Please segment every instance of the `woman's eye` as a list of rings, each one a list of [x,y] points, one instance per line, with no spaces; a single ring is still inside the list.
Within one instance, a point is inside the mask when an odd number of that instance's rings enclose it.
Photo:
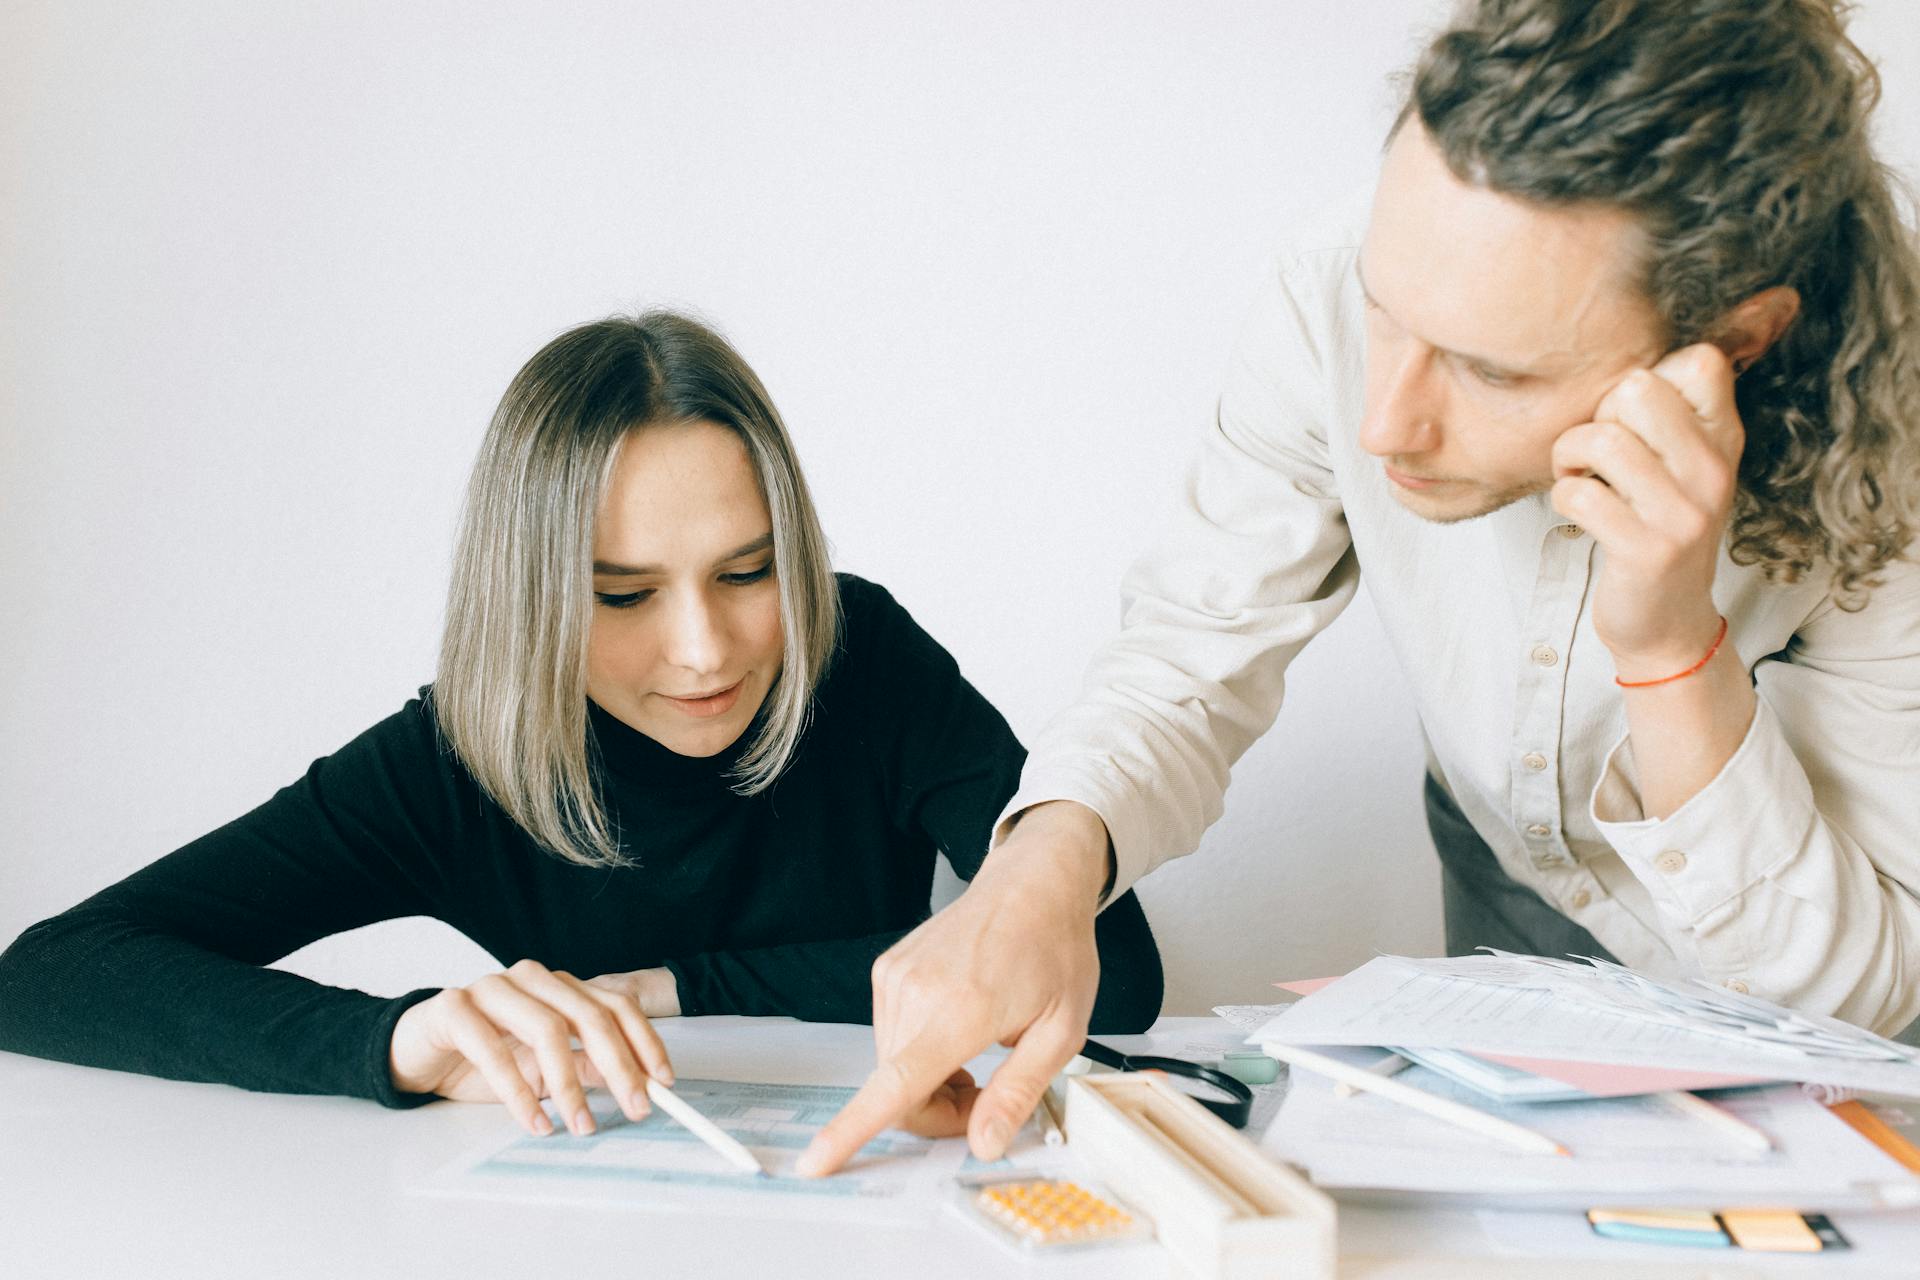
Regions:
[[[773,567],[770,563],[757,569],[745,572],[722,575],[722,581],[730,585],[743,586],[763,581],[771,575]]]
[[[1471,365],[1468,370],[1476,379],[1485,385],[1496,388],[1504,388],[1512,385],[1514,380],[1508,375],[1480,365]]]
[[[643,601],[653,593],[649,590],[619,594],[595,592],[597,603],[613,608],[629,608]]]

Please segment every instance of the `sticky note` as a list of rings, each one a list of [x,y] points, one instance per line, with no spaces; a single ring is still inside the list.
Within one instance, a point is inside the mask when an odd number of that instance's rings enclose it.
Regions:
[[[1588,1219],[1595,1233],[1607,1238],[1653,1244],[1719,1248],[1729,1247],[1731,1242],[1712,1212],[1655,1209],[1635,1210],[1612,1210],[1596,1209],[1588,1212]]]
[[[1821,1251],[1822,1245],[1820,1238],[1798,1212],[1779,1210],[1729,1210],[1721,1213],[1720,1218],[1736,1243],[1743,1249],[1762,1252],[1812,1253]]]
[[[1656,1208],[1639,1209],[1593,1209],[1588,1212],[1589,1221],[1596,1223],[1605,1221],[1627,1223],[1644,1227],[1721,1233],[1721,1227],[1715,1215],[1708,1211]]]

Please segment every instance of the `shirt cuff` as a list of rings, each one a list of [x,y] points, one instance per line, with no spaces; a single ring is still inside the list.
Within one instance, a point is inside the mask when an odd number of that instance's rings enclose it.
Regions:
[[[1106,827],[1112,851],[1113,873],[1106,892],[1098,902],[1098,909],[1104,910],[1151,869],[1144,803],[1125,794],[1090,770],[1069,767],[1026,771],[1020,787],[995,824],[989,850],[996,848],[1007,838],[1019,816],[1037,804],[1066,799],[1083,805],[1095,813]]]
[[[369,1059],[366,1064],[367,1096],[389,1109],[410,1109],[438,1100],[439,1095],[400,1092],[393,1084],[391,1063],[391,1043],[394,1029],[401,1016],[410,1008],[440,993],[441,987],[417,989],[376,1006],[375,1024],[369,1037]]]
[[[661,961],[661,965],[671,973],[676,984],[676,996],[680,1006],[680,1017],[703,1016],[708,1012],[700,998],[690,972],[679,960],[669,959]]]
[[[1764,699],[1759,699],[1745,738],[1717,775],[1667,819],[1646,818],[1629,737],[1623,736],[1609,754],[1591,798],[1591,816],[1599,829],[1665,913],[1691,926],[1697,926],[1801,854],[1813,838],[1818,812],[1810,783]]]

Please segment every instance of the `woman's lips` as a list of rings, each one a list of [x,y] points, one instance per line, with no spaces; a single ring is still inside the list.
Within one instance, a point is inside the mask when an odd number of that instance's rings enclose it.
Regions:
[[[670,704],[688,715],[698,718],[708,718],[720,715],[731,709],[737,700],[744,683],[744,677],[728,687],[703,696],[691,697],[680,697],[664,694],[659,695]]]

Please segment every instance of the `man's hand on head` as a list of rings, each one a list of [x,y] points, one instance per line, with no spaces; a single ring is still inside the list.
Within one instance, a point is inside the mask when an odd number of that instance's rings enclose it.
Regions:
[[[877,1066],[858,1093],[817,1136],[797,1166],[807,1177],[836,1171],[881,1129],[898,1126],[923,1133],[967,1134],[976,1158],[998,1160],[1053,1078],[1078,1053],[1085,1039],[1099,977],[1093,922],[1110,860],[1106,827],[1090,810],[1070,802],[1050,802],[1025,811],[1012,833],[989,857],[962,896],[894,946],[876,962],[873,977]],[[965,1062],[997,1043],[1010,1045],[1012,1052],[977,1093],[955,1075]]]
[[[1708,343],[1673,351],[1650,369],[1630,372],[1604,397],[1591,422],[1567,430],[1554,445],[1552,503],[1559,512],[1589,531],[1604,551],[1593,611],[1595,632],[1613,653],[1624,679],[1682,670],[1708,649],[1720,624],[1711,591],[1733,502],[1745,434],[1734,400],[1734,370],[1726,354]]]

